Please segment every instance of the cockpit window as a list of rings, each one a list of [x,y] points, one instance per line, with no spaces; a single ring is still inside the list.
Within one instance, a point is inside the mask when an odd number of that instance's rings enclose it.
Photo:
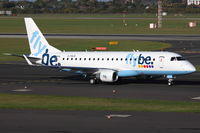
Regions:
[[[176,59],[176,57],[171,57],[171,61],[175,61]]]
[[[180,61],[187,60],[183,57],[179,56],[180,57],[171,57],[171,61]]]
[[[179,61],[186,60],[184,57],[177,57],[178,62]]]

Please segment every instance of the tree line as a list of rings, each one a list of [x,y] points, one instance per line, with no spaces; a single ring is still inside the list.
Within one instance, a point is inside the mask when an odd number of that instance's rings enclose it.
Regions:
[[[115,0],[104,2],[106,1],[88,0],[37,0],[36,2],[20,1],[16,2],[2,1],[0,3],[0,10],[11,10],[13,14],[24,14],[45,13],[156,13],[157,11],[157,5],[156,0],[148,0],[148,2],[145,2],[145,0],[133,0],[128,1],[122,0]],[[191,5],[192,6],[187,6],[186,2],[182,2],[182,0],[178,0],[181,2],[177,2],[177,0],[163,0],[163,11],[165,11],[169,13],[200,13],[200,9],[199,6]]]

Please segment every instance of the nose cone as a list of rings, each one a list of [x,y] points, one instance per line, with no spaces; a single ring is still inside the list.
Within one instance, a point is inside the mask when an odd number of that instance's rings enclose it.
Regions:
[[[190,70],[191,72],[195,72],[196,70],[196,69],[191,63]]]
[[[192,64],[188,62],[186,69],[188,72],[192,73],[196,71],[196,69]]]

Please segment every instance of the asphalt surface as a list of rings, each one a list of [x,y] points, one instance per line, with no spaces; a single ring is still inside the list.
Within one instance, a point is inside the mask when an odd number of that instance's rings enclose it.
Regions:
[[[3,62],[0,66],[0,92],[7,93],[33,94],[50,95],[75,96],[104,97],[117,98],[165,100],[186,101],[200,102],[200,100],[193,100],[194,97],[200,97],[200,73],[194,73],[190,75],[181,76],[177,77],[174,86],[167,86],[167,80],[163,79],[149,80],[143,80],[139,81],[133,78],[127,79],[122,79],[119,83],[111,84],[104,84],[90,85],[87,79],[80,76],[58,71],[59,70],[40,67],[33,67],[25,65],[24,62],[16,63],[10,63]],[[137,112],[120,112],[98,111],[57,111],[35,110],[12,110],[0,109],[0,132],[17,132],[21,133],[26,132],[35,132],[76,133],[107,133],[136,132],[147,133],[145,132],[153,133],[157,132],[166,133],[176,133],[180,132],[183,133],[200,132],[200,113],[179,113]],[[195,65],[200,65],[200,53],[199,55],[200,48],[199,41],[161,40],[173,44],[173,47],[167,50],[181,53]],[[111,114],[130,115],[128,118],[121,117],[114,117],[109,120],[106,116]],[[114,89],[116,93],[112,93]]]
[[[200,133],[200,128],[199,124],[200,114],[190,113],[171,113],[145,112],[147,113],[139,112],[115,112],[93,111],[63,111],[29,110],[0,110],[0,121],[1,119],[0,131],[3,133]],[[125,114],[131,115],[126,118],[117,117],[113,117],[109,120],[106,116],[111,114],[114,116]]]
[[[65,72],[61,72],[56,69],[50,69],[42,67],[31,67],[26,65],[6,64],[0,64],[0,92],[9,93],[15,93],[36,94],[51,95],[74,96],[81,96],[98,97],[121,98],[137,99],[164,100],[192,101],[191,98],[200,96],[200,73],[195,73],[191,75],[181,76],[177,77],[174,86],[167,86],[167,79],[163,78],[154,80],[137,80],[134,78],[122,79],[117,83],[109,84],[105,83],[94,85],[90,85],[88,79],[85,79],[79,75],[73,75]],[[20,90],[25,88],[31,90],[29,91],[21,92]],[[112,93],[114,89],[117,92]]]
[[[121,40],[119,39],[132,40],[141,40],[164,41],[162,40],[169,41],[189,41],[199,41],[200,39],[200,35],[155,35],[137,34],[44,34],[45,38],[52,38],[69,39],[114,39]],[[27,34],[17,34],[13,33],[15,34],[0,34],[0,38],[27,38]]]

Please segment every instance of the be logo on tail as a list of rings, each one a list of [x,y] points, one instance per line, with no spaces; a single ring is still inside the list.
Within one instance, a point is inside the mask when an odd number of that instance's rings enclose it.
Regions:
[[[60,64],[56,62],[58,61],[58,60],[56,55],[50,56],[48,52],[48,49],[46,49],[46,50],[42,57],[42,64],[46,65],[55,66],[60,66]]]
[[[36,51],[36,52],[32,54],[35,56],[37,56],[43,53],[43,51],[48,47],[44,44],[43,44],[41,40],[41,36],[40,36],[38,31],[34,31],[32,34],[31,38],[30,43],[33,49],[37,50]]]

